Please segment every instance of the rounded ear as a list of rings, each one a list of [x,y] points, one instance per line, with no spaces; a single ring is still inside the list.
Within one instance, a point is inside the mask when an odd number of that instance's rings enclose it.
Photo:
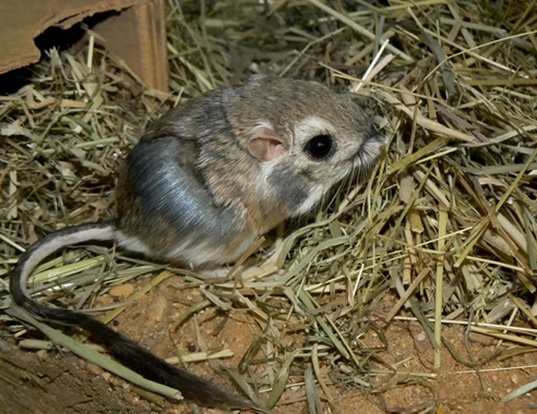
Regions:
[[[287,138],[279,134],[269,127],[263,126],[254,129],[251,134],[251,138],[247,145],[248,150],[250,154],[260,161],[269,161],[279,157],[289,151],[289,144]]]

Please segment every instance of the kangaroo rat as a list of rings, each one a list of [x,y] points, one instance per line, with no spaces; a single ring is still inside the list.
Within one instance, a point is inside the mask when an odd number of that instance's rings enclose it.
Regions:
[[[244,85],[212,91],[172,110],[147,129],[146,133],[128,155],[117,184],[117,218],[114,222],[85,224],[57,231],[42,238],[24,253],[11,274],[10,287],[14,302],[39,319],[65,326],[77,326],[89,332],[94,340],[102,344],[122,363],[147,378],[177,389],[187,398],[203,405],[232,409],[259,409],[251,401],[220,389],[208,381],[166,363],[118,332],[84,313],[42,304],[30,297],[26,286],[29,275],[44,258],[68,245],[91,241],[114,241],[122,248],[156,259],[195,267],[233,262],[261,235],[287,218],[305,213],[315,206],[334,184],[353,174],[364,175],[376,161],[386,140],[377,132],[370,117],[347,96],[336,94],[320,84],[306,81],[255,76]]]

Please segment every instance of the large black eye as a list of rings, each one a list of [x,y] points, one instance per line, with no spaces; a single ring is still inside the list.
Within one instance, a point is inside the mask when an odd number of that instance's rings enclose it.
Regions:
[[[321,160],[326,158],[333,153],[334,145],[333,138],[329,135],[317,135],[309,140],[306,144],[304,148],[304,152],[312,158],[316,160]]]

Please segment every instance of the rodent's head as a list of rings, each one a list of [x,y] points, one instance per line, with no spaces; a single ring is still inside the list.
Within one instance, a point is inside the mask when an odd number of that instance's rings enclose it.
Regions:
[[[242,88],[234,90],[240,94],[234,97],[236,105],[230,106],[227,116],[234,129],[239,131],[238,137],[251,156],[259,161],[260,169],[259,191],[271,194],[298,214],[307,212],[323,197],[333,185],[352,174],[364,177],[377,160],[385,143],[385,137],[377,131],[371,116],[366,114],[348,95],[340,95],[317,83],[291,79],[258,77],[251,80]]]

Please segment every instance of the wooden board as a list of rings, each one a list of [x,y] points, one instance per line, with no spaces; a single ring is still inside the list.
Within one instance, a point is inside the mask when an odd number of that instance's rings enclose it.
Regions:
[[[109,51],[120,59],[149,87],[161,90],[168,91],[168,75],[164,0],[0,0],[0,74],[37,62],[41,57],[41,52],[35,44],[34,39],[50,27],[68,28],[95,14],[113,11],[118,11],[96,25],[91,29],[100,35]]]

